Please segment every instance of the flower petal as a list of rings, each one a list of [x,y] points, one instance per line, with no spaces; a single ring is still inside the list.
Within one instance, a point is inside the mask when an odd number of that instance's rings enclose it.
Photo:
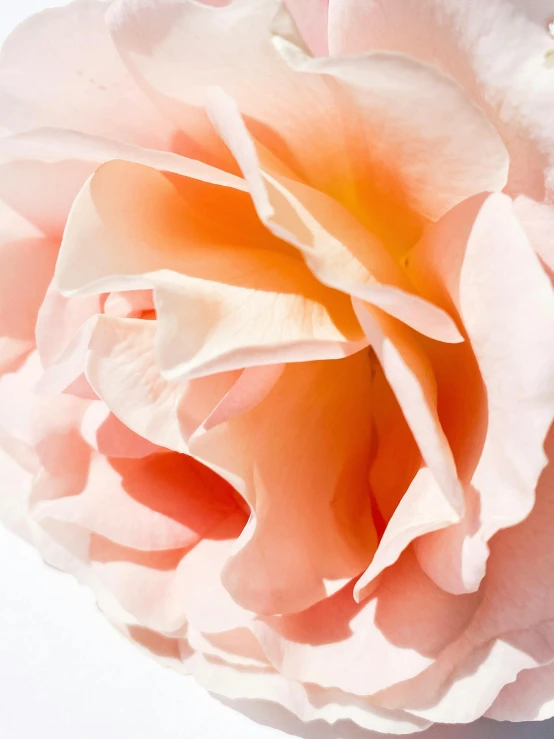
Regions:
[[[418,556],[426,572],[440,585],[455,593],[476,589],[484,574],[489,539],[501,529],[521,522],[534,506],[536,482],[546,462],[542,445],[554,416],[554,291],[522,228],[514,214],[511,200],[505,195],[496,194],[471,200],[455,209],[430,231],[410,257],[411,268],[425,282],[437,281],[458,308],[482,377],[487,397],[487,428],[481,455],[470,482],[470,488],[476,492],[478,504],[468,506],[465,517],[458,525],[425,537],[418,542]]]
[[[252,507],[252,519],[237,543],[237,551],[224,570],[223,582],[235,600],[248,609],[260,613],[282,613],[302,609],[323,598],[367,566],[376,545],[367,478],[371,451],[370,447],[371,405],[369,359],[364,351],[348,358],[327,362],[288,364],[271,390],[255,408],[213,428],[191,440],[191,452],[232,481]]]
[[[0,373],[12,371],[18,367],[35,347],[35,327],[38,311],[52,277],[57,253],[57,244],[45,237],[30,223],[11,209],[0,200]],[[26,289],[21,289],[21,284],[25,284]]]
[[[57,282],[63,293],[134,289],[154,286],[158,321],[157,350],[160,366],[167,377],[193,377],[267,363],[341,357],[359,349],[365,342],[347,297],[318,283],[294,250],[271,235],[259,222],[248,195],[228,188],[218,188],[190,178],[172,178],[155,170],[121,161],[104,165],[77,197],[69,220],[57,266]]]
[[[138,459],[111,459],[98,455],[93,456],[84,489],[79,494],[44,502],[35,506],[33,513],[36,520],[51,518],[79,526],[123,546],[149,552],[187,548],[198,543],[210,529],[236,507],[235,498],[228,484],[190,457],[176,453],[161,453]]]
[[[275,235],[293,245],[299,250],[311,270],[323,284],[362,298],[404,321],[423,333],[439,340],[450,342],[460,341],[461,337],[454,323],[445,312],[410,292],[413,287],[393,258],[378,240],[373,236],[340,204],[328,196],[293,180],[277,175],[273,176],[261,170],[256,149],[233,101],[221,89],[215,88],[209,91],[208,112],[218,131],[236,158],[249,186],[259,217]]]
[[[74,129],[155,148],[171,148],[172,127],[152,105],[121,62],[103,19],[110,3],[96,0],[80,0],[61,8],[49,9],[33,16],[22,23],[5,42],[0,59],[0,108],[2,112],[2,125],[13,131],[49,126]]]
[[[408,549],[394,567],[386,571],[372,597],[361,604],[354,603],[350,585],[332,597],[300,613],[260,619],[253,623],[252,628],[272,663],[286,678],[337,689],[359,696],[368,696],[417,676],[433,664],[434,658],[463,632],[476,608],[477,601],[474,595],[459,598],[443,592],[430,581],[420,569],[412,552]]]
[[[291,175],[325,192],[346,205],[365,221],[378,236],[391,243],[401,252],[412,244],[420,232],[426,218],[437,218],[462,199],[483,190],[501,189],[505,184],[508,162],[506,152],[494,129],[454,82],[419,62],[395,55],[378,55],[339,60],[329,59],[309,60],[298,46],[291,46],[289,29],[275,41],[290,65],[272,48],[270,27],[279,6],[275,0],[240,0],[218,8],[190,1],[165,3],[154,10],[148,0],[118,0],[111,7],[107,17],[119,52],[153,98],[201,147],[200,159],[212,154],[219,166],[232,167],[232,160],[218,149],[203,112],[206,87],[219,85],[234,98],[254,138],[274,155]],[[285,23],[282,14],[278,20],[278,33]],[[183,75],[196,83],[182,85]]]
[[[155,444],[177,451],[186,451],[187,447],[180,431],[178,409],[187,389],[186,384],[164,380],[159,373],[153,351],[153,344],[156,327],[154,322],[137,319],[122,319],[105,316],[98,316],[87,344],[86,375],[92,387],[98,395],[122,422],[141,436]]]
[[[471,622],[458,640],[445,650],[426,673],[382,696],[386,705],[392,708],[398,705],[428,720],[446,723],[468,723],[477,719],[491,708],[501,691],[527,670],[533,670],[552,663],[554,656],[554,603],[552,581],[554,569],[551,541],[552,535],[552,512],[554,487],[554,465],[550,462],[544,471],[538,484],[536,505],[526,520],[517,526],[501,532],[491,541],[491,553],[481,594],[477,595],[481,602]],[[546,451],[550,460],[554,459],[554,432],[550,431],[546,443]],[[538,708],[549,698],[543,693],[536,695]],[[467,695],[475,696],[473,701],[467,701]]]
[[[456,79],[493,124],[504,140],[510,155],[509,194],[523,193],[537,200],[554,201],[554,143],[552,114],[554,99],[549,61],[553,49],[552,38],[548,32],[548,24],[552,19],[552,6],[549,0],[491,0],[485,5],[479,0],[455,3],[444,0],[430,0],[423,4],[417,0],[331,0],[329,8],[329,45],[331,54],[359,54],[376,50],[398,51],[433,64]]]

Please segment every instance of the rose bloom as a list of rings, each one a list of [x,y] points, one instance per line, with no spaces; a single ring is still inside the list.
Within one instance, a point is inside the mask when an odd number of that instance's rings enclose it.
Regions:
[[[46,560],[93,587],[101,607],[122,632],[147,651],[230,699],[273,700],[306,721],[317,719],[393,734],[417,732],[434,723],[468,723],[483,715],[502,720],[543,719],[554,715],[554,438],[549,431],[554,413],[554,40],[549,32],[550,0],[320,0],[201,2],[190,0],[81,0],[30,18],[7,40],[0,59],[0,435],[3,520],[37,546]]]

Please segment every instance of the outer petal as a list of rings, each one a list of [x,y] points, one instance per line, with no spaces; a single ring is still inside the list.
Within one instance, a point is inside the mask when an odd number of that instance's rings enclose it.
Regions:
[[[20,25],[5,42],[0,59],[0,94],[1,124],[12,132],[45,126],[74,129],[155,148],[171,148],[172,128],[156,110],[131,77],[119,57],[105,25],[104,18],[109,3],[96,0],[78,0],[62,8],[50,9],[33,16]]]
[[[74,197],[93,171],[94,165],[90,162],[74,160],[68,151],[65,160],[50,162],[27,159],[25,155],[20,159],[16,146],[11,146],[15,141],[16,136],[0,138],[0,159],[7,160],[0,165],[0,199],[31,224],[45,237],[55,241],[59,244]]]
[[[491,718],[503,721],[541,721],[552,718],[554,714],[554,697],[553,693],[554,677],[554,662],[541,667],[521,671],[515,681],[505,686],[485,715]]]
[[[551,462],[542,474],[537,490],[537,502],[529,517],[516,527],[501,532],[491,541],[491,554],[482,588],[482,601],[471,622],[459,640],[444,651],[427,671],[414,680],[399,686],[382,696],[383,704],[392,708],[398,705],[431,721],[450,723],[464,723],[474,721],[488,711],[504,688],[521,675],[525,685],[525,671],[551,664],[554,657],[554,603],[552,581],[553,564],[550,543],[552,535],[552,510],[554,490],[554,467]],[[546,450],[550,461],[554,453],[554,434],[551,430],[546,442]],[[543,691],[536,695],[535,711],[550,699]],[[500,718],[504,700],[499,700]],[[467,694],[475,697],[473,701],[466,701]]]
[[[421,571],[412,552],[408,550],[394,568],[387,570],[373,596],[362,604],[354,604],[350,585],[335,595],[301,613],[267,618],[255,622],[252,627],[269,659],[282,674],[288,678],[327,687],[335,687],[358,696],[368,696],[416,676],[432,665],[436,656],[464,631],[479,601],[473,596],[458,598],[440,591]]]
[[[144,553],[115,546],[108,541],[97,538],[92,539],[91,554],[93,572],[124,608],[150,628],[170,633],[182,628],[189,621],[198,627],[201,623],[206,630],[223,631],[243,626],[249,622],[253,616],[234,603],[221,584],[221,568],[228,557],[235,539],[243,528],[246,518],[243,511],[235,509],[222,516],[194,547],[187,551],[176,550],[160,553]]]
[[[554,94],[551,82],[551,55],[554,47],[547,25],[552,21],[552,6],[548,0],[492,0],[485,5],[479,0],[471,0],[461,3],[448,0],[432,0],[422,3],[417,0],[329,0],[329,44],[331,54],[357,54],[378,50],[400,51],[434,64],[455,78],[485,112],[502,136],[510,153],[510,173],[508,191],[513,194],[523,193],[538,200],[553,198],[554,144],[552,113],[554,109]]]
[[[483,575],[488,551],[486,543],[500,529],[519,523],[528,515],[534,504],[536,483],[546,461],[542,445],[554,415],[554,291],[513,212],[511,200],[505,195],[492,195],[485,199],[478,198],[461,205],[429,232],[410,258],[410,263],[424,281],[437,280],[457,306],[477,361],[487,395],[488,419],[483,449],[469,486],[478,493],[478,505],[468,506],[466,516],[460,524],[422,539],[418,545],[418,555],[426,571],[442,586],[454,592],[476,589]]]
[[[187,455],[161,453],[138,459],[111,459],[101,456],[93,457],[84,489],[79,494],[44,502],[35,506],[33,513],[35,520],[53,519],[79,526],[123,546],[146,551],[168,550],[192,547],[221,519],[237,506],[232,491],[226,483]]]
[[[35,347],[35,326],[38,311],[51,279],[57,253],[57,246],[52,240],[44,237],[33,225],[0,202],[0,373],[14,370]]]
[[[291,13],[297,26],[308,46],[315,55],[322,56],[328,54],[328,8],[329,0],[286,0],[286,6]]]
[[[554,279],[554,205],[548,205],[536,202],[524,196],[519,196],[514,203],[514,211],[525,231],[533,247],[545,266],[549,269]]]
[[[381,735],[404,735],[422,731],[431,723],[400,710],[388,711],[372,705],[366,700],[335,689],[325,689],[313,684],[305,684],[285,678],[276,670],[242,667],[240,680],[236,679],[237,667],[226,662],[183,648],[181,653],[184,669],[193,674],[199,683],[212,692],[237,701],[237,708],[262,723],[267,723],[267,702],[276,703],[284,707],[305,722],[320,721],[313,727],[331,737],[345,737],[357,734],[372,738]],[[290,725],[290,715],[277,709],[278,725]],[[291,730],[302,731],[302,727],[293,725]],[[361,734],[353,725],[361,728]],[[259,709],[262,702],[263,714]]]
[[[259,722],[272,725],[287,726],[287,730],[302,731],[301,724],[291,721],[292,715],[297,716],[302,722],[321,721],[312,728],[320,728],[328,737],[352,736],[353,723],[365,730],[405,735],[425,729],[430,723],[399,710],[393,711],[384,710],[372,705],[366,700],[335,689],[326,689],[313,685],[305,685],[289,680],[267,665],[265,660],[245,658],[215,647],[212,634],[208,640],[189,628],[186,638],[165,637],[150,630],[132,625],[126,626],[124,620],[119,629],[141,648],[147,650],[161,662],[187,674],[193,674],[198,682],[211,692],[227,698],[227,704]],[[253,652],[258,656],[260,649],[253,635],[243,628],[217,635],[217,644]],[[366,731],[363,736],[378,736]],[[240,669],[240,680],[236,675]]]

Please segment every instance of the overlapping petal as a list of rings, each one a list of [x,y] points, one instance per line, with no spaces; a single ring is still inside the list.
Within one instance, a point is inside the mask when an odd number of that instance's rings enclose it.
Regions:
[[[485,389],[487,427],[480,456],[470,482],[478,497],[478,504],[467,507],[466,516],[460,525],[428,536],[419,543],[418,555],[426,571],[444,587],[454,592],[476,589],[484,573],[488,550],[486,543],[498,530],[521,522],[534,507],[536,482],[546,462],[542,445],[554,416],[554,291],[513,211],[512,203],[507,196],[498,194],[474,199],[458,207],[430,231],[411,256],[412,270],[430,283],[438,281],[458,310],[476,359]],[[453,565],[445,567],[445,552]]]
[[[548,0],[529,2],[521,0],[493,0],[485,6],[478,0],[459,3],[448,0],[431,0],[422,5],[418,0],[329,0],[329,51],[332,55],[357,54],[380,50],[401,52],[434,65],[457,80],[468,94],[486,113],[502,137],[510,153],[509,193],[513,195],[522,193],[537,200],[552,202],[553,186],[554,138],[552,134],[552,114],[554,99],[551,81],[551,62],[554,45],[548,30],[553,10]]]

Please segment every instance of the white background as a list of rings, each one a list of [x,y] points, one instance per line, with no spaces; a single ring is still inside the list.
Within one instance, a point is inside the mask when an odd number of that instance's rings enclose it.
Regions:
[[[259,725],[211,697],[190,679],[162,667],[138,651],[112,628],[99,612],[90,593],[73,579],[46,566],[31,547],[0,528],[0,739],[235,739],[277,739],[300,734],[306,739],[335,739],[337,734],[321,723],[306,727],[263,706],[256,708],[257,719],[278,726],[286,732]],[[482,721],[469,727],[437,727],[417,736],[423,739],[553,739],[554,721],[537,724],[504,724]],[[0,0],[0,41],[24,17],[47,6],[67,4],[62,0]]]

